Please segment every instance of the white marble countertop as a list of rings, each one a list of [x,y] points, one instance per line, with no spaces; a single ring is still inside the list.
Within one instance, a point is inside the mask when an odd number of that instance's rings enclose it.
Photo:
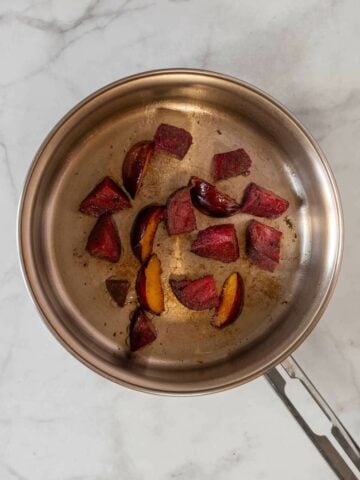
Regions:
[[[360,4],[357,0],[251,1],[171,0],[1,0],[0,7],[0,201],[2,213],[0,251],[0,480],[162,480],[179,479],[206,480],[256,479],[327,480],[335,477],[263,378],[232,391],[200,398],[161,398],[129,391],[100,378],[73,359],[49,334],[27,296],[19,270],[15,242],[17,204],[26,172],[39,145],[48,131],[68,109],[92,91],[114,80],[139,71],[167,67],[198,67],[230,74],[255,84],[288,106],[310,129],[327,155],[338,181],[345,211],[346,233],[344,264],[336,293],[322,321],[295,356],[355,437],[360,442],[360,326],[358,315],[360,296],[358,241],[360,234],[360,196],[357,182],[360,177],[360,79],[359,32]]]

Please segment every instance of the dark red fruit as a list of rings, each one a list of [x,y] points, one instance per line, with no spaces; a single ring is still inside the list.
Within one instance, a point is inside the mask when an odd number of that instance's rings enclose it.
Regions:
[[[137,308],[133,313],[131,317],[130,323],[129,336],[130,347],[131,351],[135,351],[153,342],[157,337],[157,333],[154,325],[141,308]]]
[[[158,258],[156,254],[152,254],[147,261],[143,264],[138,272],[136,283],[136,291],[140,305],[146,310],[159,316],[165,309],[164,302],[164,294],[162,286],[161,273],[162,273],[160,260]]]
[[[141,186],[150,160],[154,152],[154,143],[151,141],[141,141],[132,146],[126,155],[123,163],[122,170],[123,185],[133,199],[134,199]]]
[[[173,235],[191,232],[196,230],[197,226],[190,195],[190,191],[188,187],[184,187],[174,192],[169,198],[167,202],[166,216],[167,222],[166,222],[169,235]]]
[[[273,272],[278,264],[280,259],[280,243],[283,233],[267,225],[265,225],[253,219],[248,226],[246,239],[247,241],[247,254],[251,261],[261,269]]]
[[[254,183],[250,183],[245,190],[241,206],[241,212],[267,218],[276,218],[283,214],[289,208],[289,202],[270,191],[263,188]]]
[[[217,217],[227,217],[238,213],[240,206],[235,200],[220,191],[213,185],[200,178],[192,176],[189,182],[190,192],[193,205],[200,211],[208,216]]]
[[[181,159],[185,156],[192,143],[192,137],[190,133],[183,129],[167,124],[161,124],[156,131],[154,139],[155,145],[155,150],[162,150],[167,152]]]
[[[125,303],[130,284],[127,280],[124,280],[111,277],[105,280],[106,287],[109,293],[112,298],[118,305],[118,306],[123,307]]]
[[[212,226],[198,232],[197,238],[193,242],[191,246],[191,251],[199,256],[221,261],[227,263],[235,261],[239,258],[239,247],[235,229],[233,224],[225,224],[219,225]]]
[[[188,308],[194,310],[205,310],[217,307],[219,300],[215,282],[213,275],[208,275],[201,278],[193,280],[187,279],[180,280],[172,279],[169,280],[170,285],[175,295],[180,302],[181,303]]]
[[[81,203],[79,209],[82,212],[89,215],[99,216],[105,213],[111,213],[131,207],[131,204],[125,192],[109,177],[105,177],[87,196]]]
[[[212,321],[212,325],[218,328],[222,328],[234,322],[240,315],[242,311],[244,303],[244,284],[242,278],[238,272],[232,272],[225,281],[221,292],[219,304],[216,310]]]
[[[164,217],[165,207],[158,205],[148,205],[141,210],[136,217],[133,224],[130,235],[130,241],[132,250],[134,254],[139,260],[140,262],[144,262],[151,256],[153,249],[153,244],[157,229]]]
[[[121,252],[121,244],[117,228],[110,214],[101,215],[90,233],[87,243],[86,248],[90,254],[96,257],[104,259],[114,263],[119,260]]]
[[[245,150],[241,148],[236,150],[223,153],[215,154],[212,161],[213,177],[215,181],[222,179],[226,179],[232,177],[240,175],[247,176],[250,174],[250,168],[252,163],[251,159]]]

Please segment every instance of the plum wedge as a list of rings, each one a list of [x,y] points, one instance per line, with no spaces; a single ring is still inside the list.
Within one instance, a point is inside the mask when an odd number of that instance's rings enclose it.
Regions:
[[[146,262],[141,267],[138,273],[136,284],[136,291],[140,305],[146,310],[154,314],[159,315],[164,311],[164,295],[161,280],[161,264],[156,254],[152,254]]]
[[[267,271],[273,272],[277,266],[280,260],[280,243],[283,233],[267,225],[261,223],[255,220],[252,220],[247,228],[246,243],[247,254],[251,261],[260,268]]]
[[[130,148],[125,157],[122,168],[122,173],[123,185],[133,200],[141,187],[149,162],[154,152],[154,142],[145,140],[137,143]]]
[[[263,188],[254,183],[250,183],[245,189],[243,199],[241,205],[241,211],[256,216],[275,219],[282,215],[289,207],[289,202],[270,191]]]
[[[206,215],[214,217],[228,217],[238,213],[240,209],[240,205],[232,198],[220,191],[213,185],[198,177],[192,176],[189,181],[190,193],[193,204],[199,211]]]
[[[190,147],[192,143],[192,137],[190,133],[183,129],[172,125],[166,124],[161,124],[158,128],[155,134],[154,140],[155,144],[155,149],[165,151],[175,156],[179,159],[183,159]]]
[[[190,309],[200,311],[217,307],[219,299],[214,277],[212,275],[208,275],[194,280],[186,279],[179,280],[175,279],[170,279],[169,282],[173,292],[180,303]]]
[[[222,179],[226,179],[240,175],[245,176],[249,176],[252,162],[250,157],[244,149],[240,148],[239,149],[232,151],[216,154],[214,156],[212,160],[212,169],[214,181],[217,181]]]
[[[133,313],[130,320],[129,337],[130,348],[133,352],[153,342],[157,337],[157,333],[154,325],[141,308],[137,308]]]
[[[191,246],[191,252],[195,253],[196,255],[220,261],[226,263],[233,262],[239,258],[239,249],[236,231],[233,224],[225,224],[212,226],[200,231]]]
[[[86,247],[87,251],[93,256],[115,263],[119,260],[121,253],[121,243],[117,228],[110,214],[101,215],[89,235]]]
[[[79,210],[83,213],[97,217],[105,213],[111,213],[132,207],[130,201],[124,191],[109,177],[105,177],[100,183],[96,185],[93,189],[80,204]]]
[[[166,224],[169,235],[174,235],[186,233],[194,231],[197,227],[195,214],[194,213],[190,195],[190,191],[188,187],[181,188],[174,192],[169,198],[167,202],[166,215]]]
[[[148,205],[141,210],[136,217],[133,224],[130,235],[130,241],[132,250],[134,254],[140,262],[144,262],[151,256],[153,249],[153,244],[157,229],[161,221],[163,220],[165,212],[165,207],[160,205]]]
[[[107,290],[111,297],[117,304],[120,307],[124,307],[127,295],[130,285],[129,281],[121,279],[111,277],[106,279],[105,283]]]
[[[218,328],[222,328],[234,322],[240,315],[242,311],[244,302],[244,284],[242,278],[239,273],[233,271],[225,281],[221,292],[219,304],[216,310],[212,321],[212,325]]]

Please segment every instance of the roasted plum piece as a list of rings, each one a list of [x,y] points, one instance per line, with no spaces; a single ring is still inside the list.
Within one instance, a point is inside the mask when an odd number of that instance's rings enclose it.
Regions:
[[[188,187],[184,187],[177,190],[170,196],[167,202],[166,213],[166,224],[169,235],[174,235],[192,232],[197,229],[196,218],[194,213],[190,195],[190,190]]]
[[[267,271],[273,272],[279,263],[280,259],[280,243],[283,233],[267,225],[261,223],[255,220],[252,220],[247,228],[246,243],[247,254],[251,261],[260,268]]]
[[[89,235],[86,247],[86,250],[93,256],[115,263],[119,260],[121,253],[121,243],[117,228],[110,214],[101,215]]]
[[[141,267],[138,273],[136,284],[136,291],[140,305],[146,310],[154,314],[159,315],[164,311],[164,295],[161,280],[161,264],[156,254],[152,254],[146,262]]]
[[[130,148],[125,157],[122,168],[122,174],[123,184],[133,200],[140,189],[150,160],[154,152],[154,142],[145,140],[137,143]]]
[[[155,134],[154,141],[156,150],[161,150],[171,154],[175,156],[179,159],[183,159],[190,147],[192,143],[192,137],[190,133],[183,129],[172,125],[166,124],[161,124],[158,128]]]
[[[129,281],[112,277],[111,278],[106,279],[105,283],[107,290],[111,297],[117,304],[120,307],[124,307],[127,295],[130,285]]]
[[[191,252],[192,252],[199,256],[216,260],[227,263],[235,261],[239,258],[239,250],[238,241],[235,228],[233,224],[225,224],[212,226],[200,231],[191,246]]]
[[[129,337],[130,348],[133,352],[153,342],[157,337],[157,332],[152,322],[141,308],[137,308],[133,313],[130,320]]]
[[[132,250],[134,254],[140,262],[144,262],[151,256],[153,249],[153,244],[157,229],[161,221],[163,220],[165,212],[165,207],[160,205],[149,205],[140,210],[140,211],[134,220],[130,235],[130,241]]]
[[[97,217],[105,213],[111,213],[132,207],[130,201],[124,191],[109,177],[105,177],[101,182],[97,184],[81,203],[79,209],[83,213]]]
[[[218,328],[222,328],[234,322],[240,315],[242,311],[244,302],[244,284],[242,278],[239,273],[233,271],[225,281],[221,292],[219,304],[216,310],[212,321],[212,325]]]
[[[200,311],[217,307],[219,299],[214,277],[212,275],[208,275],[194,280],[188,279],[170,279],[169,282],[173,292],[177,299],[185,306],[190,309]]]
[[[229,217],[239,212],[240,206],[235,200],[217,189],[215,186],[198,177],[192,176],[189,181],[190,193],[193,205],[204,214],[213,217]]]
[[[239,148],[239,149],[232,151],[220,153],[214,155],[212,161],[212,169],[214,181],[235,177],[240,175],[245,176],[249,176],[252,162],[250,157],[247,153],[243,148]]]
[[[261,187],[254,183],[250,183],[245,189],[241,206],[241,211],[256,216],[267,218],[277,218],[283,214],[289,207],[289,202],[272,192]]]

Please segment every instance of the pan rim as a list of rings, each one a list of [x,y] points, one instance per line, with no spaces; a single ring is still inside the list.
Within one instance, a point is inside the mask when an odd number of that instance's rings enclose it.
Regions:
[[[297,349],[300,344],[304,341],[316,326],[324,312],[333,294],[339,275],[343,253],[344,233],[344,221],[339,191],[330,166],[324,154],[314,138],[307,129],[285,106],[263,91],[247,82],[238,79],[232,76],[206,70],[186,68],[173,68],[167,69],[153,70],[132,75],[113,82],[97,90],[83,99],[59,120],[46,137],[40,146],[28,170],[24,183],[18,206],[17,219],[17,246],[22,275],[28,292],[33,302],[47,327],[67,351],[89,368],[104,377],[116,383],[138,391],[164,395],[189,396],[213,393],[230,389],[245,383],[256,378],[280,363]],[[234,380],[224,381],[219,377],[206,383],[204,387],[193,383],[180,389],[175,388],[170,384],[164,385],[161,381],[150,385],[145,381],[136,383],[117,377],[106,370],[106,362],[102,360],[98,362],[102,369],[91,361],[92,353],[83,348],[75,338],[67,339],[62,335],[64,328],[46,313],[46,305],[42,304],[40,293],[33,284],[28,268],[30,257],[24,250],[24,207],[26,203],[27,195],[37,164],[44,151],[60,128],[78,111],[97,97],[108,91],[136,80],[164,75],[198,75],[226,81],[251,91],[264,99],[282,112],[296,128],[300,130],[315,150],[325,172],[334,199],[337,231],[337,242],[338,248],[326,292],[316,310],[310,319],[307,326],[287,347],[284,351],[273,357],[248,375]]]

